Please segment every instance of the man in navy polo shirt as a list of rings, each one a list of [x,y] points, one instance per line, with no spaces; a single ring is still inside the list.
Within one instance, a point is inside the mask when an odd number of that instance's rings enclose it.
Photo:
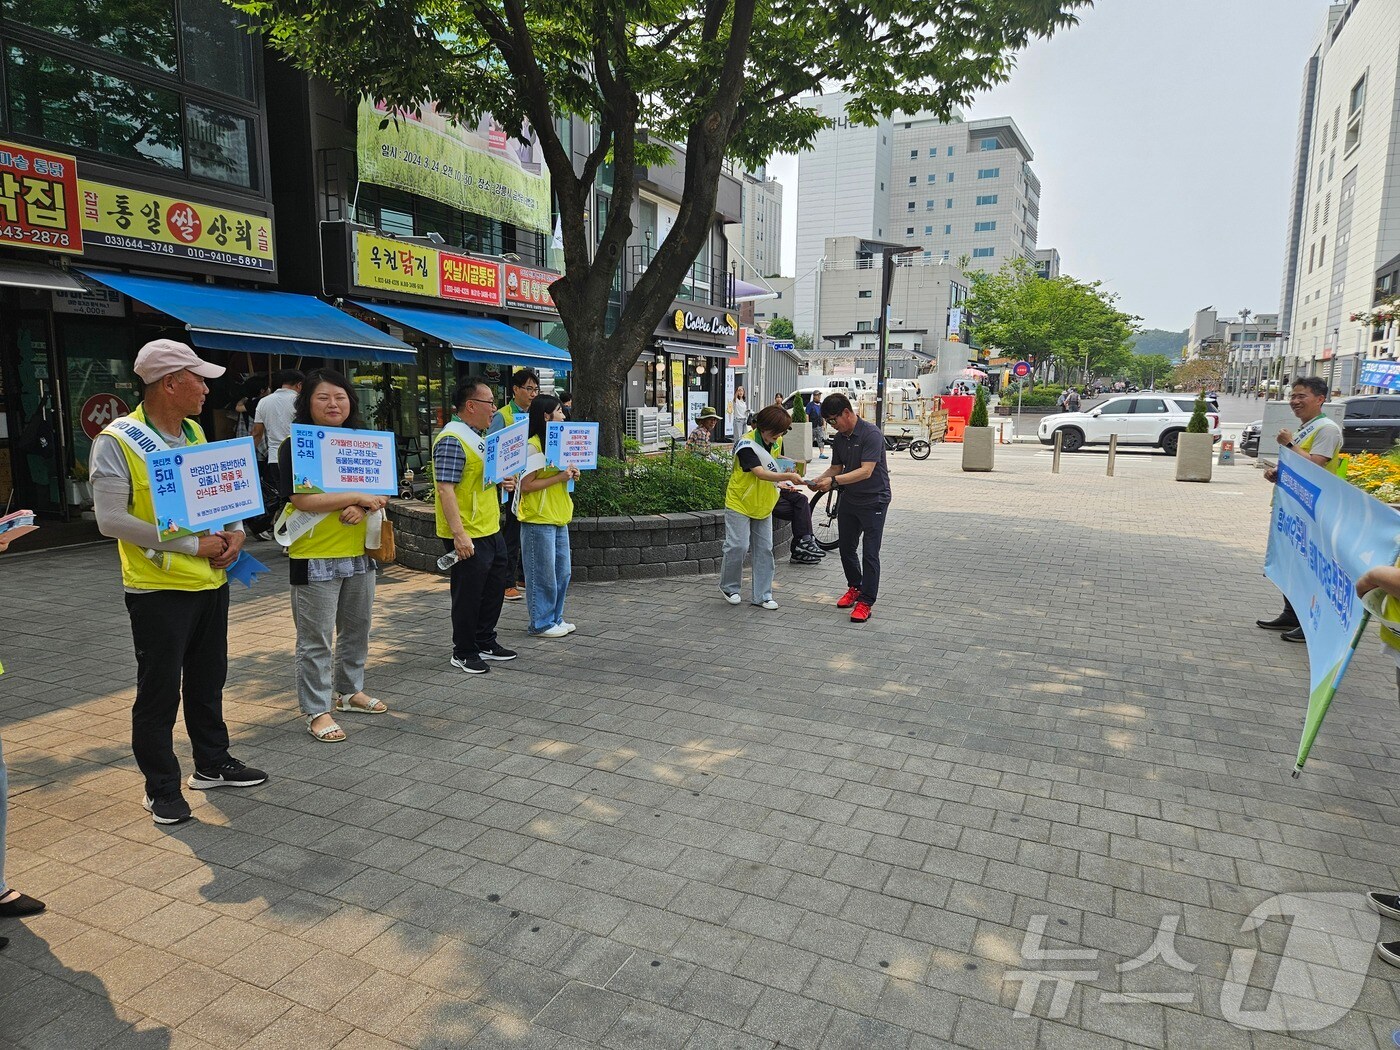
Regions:
[[[833,393],[825,398],[820,406],[823,420],[833,428],[831,466],[808,484],[819,493],[839,489],[838,530],[841,560],[849,588],[837,603],[838,608],[851,609],[850,620],[859,624],[868,621],[878,594],[880,571],[880,551],[887,510],[892,497],[883,436],[875,425],[858,417],[845,394]]]

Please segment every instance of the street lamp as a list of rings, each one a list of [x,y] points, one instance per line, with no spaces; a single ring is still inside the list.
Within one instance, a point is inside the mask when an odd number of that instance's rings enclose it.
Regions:
[[[881,293],[878,322],[878,356],[875,415],[875,427],[883,430],[886,384],[888,325],[889,302],[896,257],[917,253],[923,250],[921,246],[908,246],[886,242],[862,240],[859,247],[863,251],[882,250],[882,266]]]

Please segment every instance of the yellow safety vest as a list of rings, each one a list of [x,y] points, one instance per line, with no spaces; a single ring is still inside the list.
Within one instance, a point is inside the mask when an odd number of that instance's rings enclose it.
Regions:
[[[434,447],[443,440],[456,441],[462,448],[465,461],[462,479],[454,486],[461,521],[469,537],[475,539],[493,535],[500,531],[500,505],[497,485],[484,485],[484,460],[473,450],[467,448],[460,438],[445,429],[434,441]],[[453,534],[447,521],[442,502],[435,499],[436,534],[441,538],[450,539]]]
[[[522,493],[517,518],[523,523],[559,526],[567,525],[571,521],[573,512],[573,502],[565,483],[558,483],[536,491]],[[547,466],[538,470],[535,476],[542,481],[562,473],[558,467]],[[539,437],[531,437],[528,442],[535,453],[543,456],[543,449]]]
[[[289,557],[300,559],[323,559],[355,557],[364,554],[367,522],[364,518],[356,525],[347,525],[340,521],[339,512],[332,511],[308,532],[295,539],[287,549]]]
[[[1343,456],[1340,444],[1337,450],[1324,466],[1326,470],[1340,477],[1346,478],[1349,457]],[[1297,449],[1307,455],[1316,438],[1325,427],[1319,426],[1313,430],[1298,443]]]
[[[779,498],[779,490],[774,483],[758,478],[750,471],[745,471],[741,465],[736,451],[733,468],[726,492],[726,508],[754,519],[763,519],[771,514]],[[741,440],[759,441],[756,430],[750,430]],[[771,452],[775,457],[781,452],[782,442],[780,437],[774,444]]]
[[[155,559],[147,556],[145,547],[119,539],[118,545],[124,587],[137,590],[158,590],[199,591],[216,589],[224,585],[227,578],[223,569],[214,569],[209,559],[181,553],[155,551]],[[115,434],[109,434],[110,425],[104,431],[122,450],[130,472],[131,488],[128,510],[134,517],[156,525],[146,460]],[[183,424],[187,445],[207,443],[203,431],[193,420],[186,419]],[[128,417],[144,426],[151,427],[141,404]]]

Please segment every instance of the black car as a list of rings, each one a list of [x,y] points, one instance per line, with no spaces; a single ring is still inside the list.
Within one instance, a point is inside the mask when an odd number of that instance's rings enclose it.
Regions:
[[[1241,431],[1240,449],[1241,453],[1252,458],[1257,458],[1259,454],[1260,439],[1263,421],[1257,420],[1245,426]]]
[[[1340,399],[1345,408],[1343,423],[1345,452],[1389,452],[1400,439],[1400,394],[1357,395]]]

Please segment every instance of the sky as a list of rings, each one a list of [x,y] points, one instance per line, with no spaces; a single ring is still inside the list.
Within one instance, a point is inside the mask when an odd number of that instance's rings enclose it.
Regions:
[[[1125,311],[1141,316],[1144,328],[1185,329],[1196,310],[1213,305],[1223,316],[1279,310],[1289,193],[1301,98],[1303,66],[1321,36],[1328,7],[1326,0],[1098,0],[1094,8],[1081,11],[1081,24],[1025,49],[1009,82],[978,97],[966,113],[972,119],[1012,116],[1031,146],[1042,190],[1038,246],[1059,248],[1063,272],[1085,280],[1103,280]],[[796,234],[797,158],[779,157],[769,164],[769,173],[785,183],[784,273],[793,273]]]

